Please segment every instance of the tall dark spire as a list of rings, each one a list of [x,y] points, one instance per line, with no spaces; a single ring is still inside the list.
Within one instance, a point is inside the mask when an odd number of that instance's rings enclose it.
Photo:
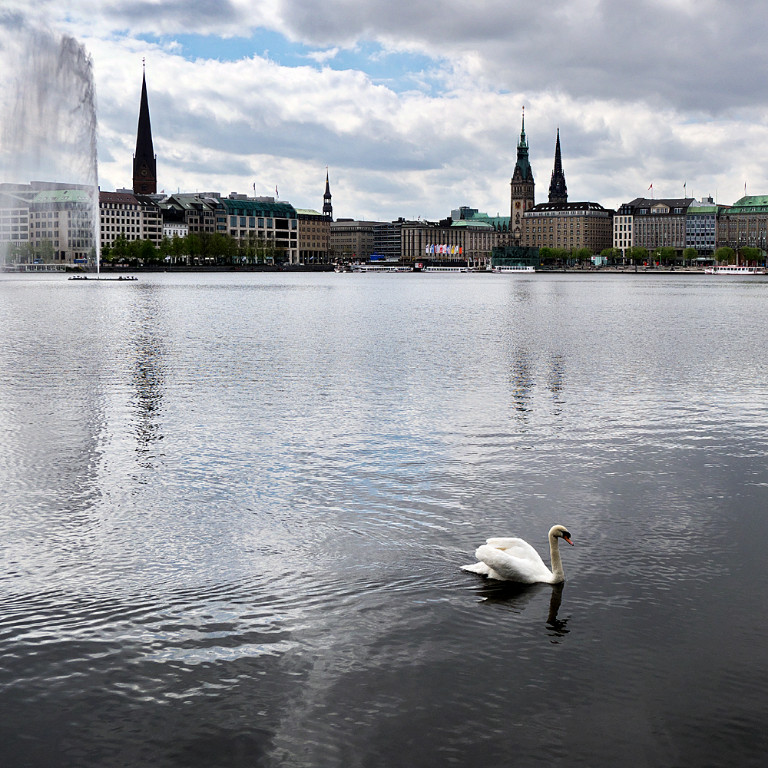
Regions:
[[[323,199],[323,216],[332,221],[333,219],[332,198],[330,190],[329,182],[328,169],[326,169],[326,184]]]
[[[549,190],[549,202],[554,203],[567,203],[568,193],[564,174],[562,168],[559,127],[557,133],[554,167],[551,178]]]
[[[143,71],[141,96],[135,153],[133,159],[133,192],[140,194],[154,194],[157,190],[156,158],[153,147],[146,83],[145,72]]]
[[[532,170],[529,159],[529,148],[525,132],[524,111],[523,106],[522,124],[520,136],[517,146],[517,159],[511,182],[511,230],[515,244],[520,244],[522,235],[522,215],[535,205],[535,184]]]

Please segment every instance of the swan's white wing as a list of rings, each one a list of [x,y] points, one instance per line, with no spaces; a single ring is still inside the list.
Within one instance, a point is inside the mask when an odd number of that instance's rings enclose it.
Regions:
[[[543,564],[542,558],[536,550],[527,542],[520,538],[491,538],[486,541],[487,545],[504,551],[511,556],[518,557],[539,564]]]
[[[498,548],[486,544],[479,547],[475,553],[476,558],[487,566],[495,575],[488,573],[489,577],[504,580],[530,584],[539,582],[552,583],[554,576],[535,551],[530,548],[536,555],[536,561],[530,557],[518,557]]]

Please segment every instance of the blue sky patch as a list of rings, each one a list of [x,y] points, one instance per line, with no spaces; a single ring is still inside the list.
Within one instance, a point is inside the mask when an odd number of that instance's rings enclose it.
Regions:
[[[405,53],[387,53],[378,43],[364,42],[351,49],[339,49],[333,56],[323,57],[323,50],[291,42],[278,33],[268,30],[259,30],[249,37],[237,37],[227,38],[194,34],[166,36],[142,35],[138,37],[148,43],[166,48],[174,46],[173,50],[187,60],[208,59],[223,61],[235,61],[255,55],[265,56],[283,66],[291,67],[302,66],[328,67],[335,70],[353,70],[365,72],[374,82],[383,84],[397,92],[419,90],[434,93],[439,90],[438,83],[430,77],[430,73],[436,62],[426,55]]]

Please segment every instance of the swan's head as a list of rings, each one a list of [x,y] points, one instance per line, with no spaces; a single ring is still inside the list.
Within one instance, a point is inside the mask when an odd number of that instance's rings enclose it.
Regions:
[[[563,538],[566,542],[572,546],[575,546],[571,539],[571,535],[565,527],[561,525],[554,525],[550,530],[548,535],[552,538]]]

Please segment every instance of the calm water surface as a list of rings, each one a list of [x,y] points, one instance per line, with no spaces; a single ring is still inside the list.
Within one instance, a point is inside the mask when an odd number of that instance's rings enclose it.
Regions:
[[[275,768],[413,766],[762,766],[767,749],[768,672],[765,551],[768,541],[768,392],[767,281],[678,276],[314,275],[144,275],[136,284],[68,282],[60,276],[0,279],[0,586],[0,763],[4,766],[250,766]],[[563,552],[567,581],[563,589],[492,584],[459,569],[488,535],[521,535],[546,554],[546,532],[553,523],[567,524],[577,545]]]

